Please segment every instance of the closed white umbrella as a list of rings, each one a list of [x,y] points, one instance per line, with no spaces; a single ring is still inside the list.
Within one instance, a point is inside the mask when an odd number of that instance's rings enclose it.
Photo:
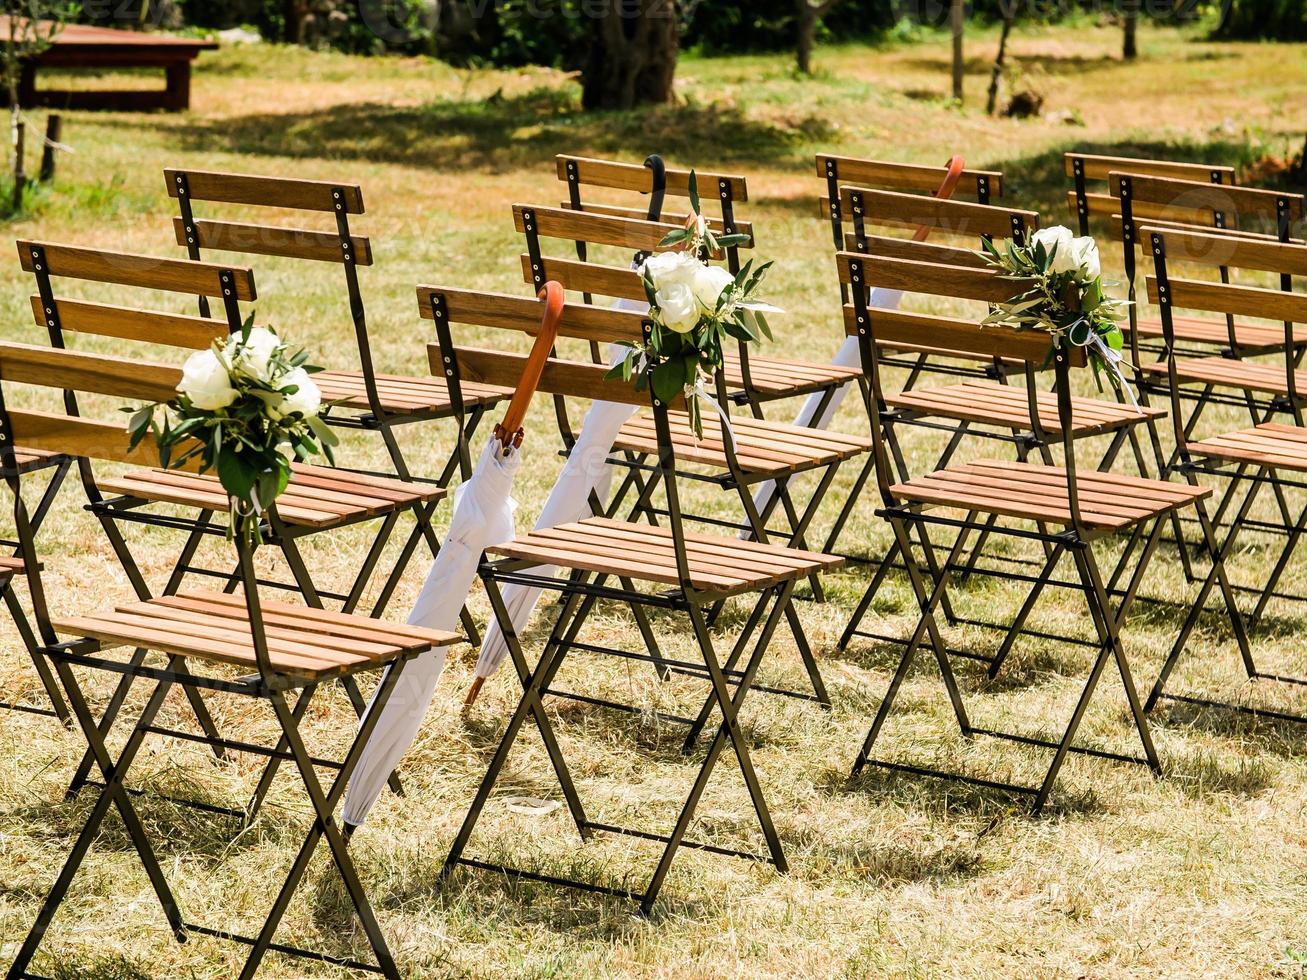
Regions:
[[[580,433],[536,523],[537,530],[575,521],[590,516],[589,495],[593,489],[602,501],[606,499],[613,471],[607,460],[619,431],[635,410],[635,406],[595,400],[585,416]],[[496,672],[506,657],[507,647],[497,622],[490,622],[476,665],[476,677],[467,695],[466,705],[471,705],[476,699],[485,680]],[[541,588],[509,584],[502,589],[504,601],[516,631],[523,631],[542,592]],[[647,304],[629,300],[619,300],[615,308],[644,312],[648,309]],[[609,351],[610,362],[615,363],[626,354],[627,348],[611,345]],[[533,574],[550,575],[556,571],[551,568],[533,569]]]
[[[515,534],[511,488],[520,464],[521,425],[544,364],[553,345],[563,305],[563,290],[557,283],[549,282],[541,294],[547,298],[546,312],[528,364],[505,418],[488,442],[471,477],[457,489],[451,526],[408,619],[408,624],[453,631],[477,573],[479,561],[486,548],[512,539]],[[361,756],[348,786],[342,816],[348,828],[360,825],[416,737],[444,667],[445,650],[433,650],[416,659],[404,670]]]

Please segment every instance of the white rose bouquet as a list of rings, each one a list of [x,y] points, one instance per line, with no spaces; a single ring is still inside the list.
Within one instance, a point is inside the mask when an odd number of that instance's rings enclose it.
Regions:
[[[323,405],[319,389],[309,375],[322,369],[307,363],[308,354],[283,342],[273,330],[253,326],[251,317],[240,332],[214,342],[209,349],[193,353],[185,363],[177,397],[165,403],[123,409],[132,414],[128,426],[133,449],[150,434],[155,438],[163,468],[177,468],[199,455],[201,473],[213,469],[232,501],[232,520],[227,534],[237,531],[257,545],[260,514],[288,487],[292,459],[322,454],[332,463],[332,449],[339,441],[321,416]],[[178,446],[185,446],[180,455],[173,455]]]
[[[1005,273],[1005,278],[1033,280],[1034,286],[1004,303],[999,303],[982,324],[1007,324],[1020,329],[1039,329],[1053,334],[1061,342],[1086,349],[1097,378],[1105,367],[1113,387],[1135,399],[1121,368],[1123,336],[1119,323],[1129,303],[1105,295],[1098,250],[1092,237],[1075,237],[1067,227],[1057,226],[1036,231],[1024,245],[1009,241],[1002,250],[986,240],[981,256]]]
[[[700,397],[708,397],[706,385],[722,366],[727,338],[746,343],[773,339],[764,314],[783,311],[752,298],[772,263],[756,266],[751,260],[736,274],[706,263],[706,258],[727,247],[748,242],[747,235],[713,235],[703,216],[694,172],[689,177],[691,212],[684,228],[669,233],[659,245],[670,250],[651,255],[639,269],[648,299],[653,328],[645,344],[628,344],[629,352],[606,376],[610,379],[634,380],[637,391],[649,388],[665,404],[684,394],[694,434],[703,437]]]

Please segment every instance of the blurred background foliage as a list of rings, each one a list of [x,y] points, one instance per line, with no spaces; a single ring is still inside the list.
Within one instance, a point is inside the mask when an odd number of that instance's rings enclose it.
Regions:
[[[134,21],[173,28],[216,29],[245,28],[269,39],[358,53],[433,54],[454,64],[511,67],[535,63],[570,70],[584,65],[591,36],[588,27],[597,0],[86,0],[82,19],[123,25]],[[777,51],[794,46],[798,0],[677,0],[682,26],[680,46],[710,54]],[[1307,0],[1147,0],[1140,14],[1159,23],[1183,24],[1200,17],[1213,23],[1216,36],[1242,39],[1307,40]],[[915,33],[944,27],[948,11],[948,0],[836,0],[819,22],[817,41],[909,40]],[[972,0],[966,5],[969,20],[997,22],[1010,10],[1016,23],[1086,18],[1109,23],[1119,19],[1123,4],[1038,0]]]

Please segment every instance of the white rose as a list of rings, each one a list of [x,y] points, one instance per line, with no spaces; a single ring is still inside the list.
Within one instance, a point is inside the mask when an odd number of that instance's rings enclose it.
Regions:
[[[283,396],[279,409],[283,415],[298,412],[307,418],[317,414],[321,404],[321,391],[303,368],[296,368],[282,376],[280,383],[282,387],[297,386],[296,392]]]
[[[1100,276],[1101,268],[1099,253],[1094,239],[1088,236],[1074,238],[1072,242],[1072,250],[1080,268],[1084,271],[1086,278],[1091,280]]]
[[[692,282],[692,288],[697,299],[708,312],[714,312],[722,292],[735,281],[733,275],[727,270],[719,266],[705,266],[700,267]]]
[[[691,286],[683,282],[676,282],[656,290],[655,303],[659,311],[662,322],[666,327],[678,333],[689,333],[698,325],[700,314],[699,306]]]
[[[641,273],[651,279],[656,291],[678,283],[690,284],[698,270],[704,266],[697,259],[682,252],[663,252],[648,258],[641,267]]]
[[[263,327],[255,327],[250,330],[248,339],[242,342],[240,333],[232,336],[228,343],[227,352],[233,366],[244,371],[252,376],[267,380],[269,362],[273,354],[281,342],[275,332]]]
[[[212,350],[194,352],[183,365],[183,377],[176,390],[186,395],[197,408],[212,411],[228,407],[237,398],[237,393],[232,387],[227,369],[222,362]]]
[[[1081,266],[1075,257],[1073,243],[1074,237],[1069,229],[1063,226],[1056,226],[1036,231],[1033,235],[1031,241],[1032,246],[1042,244],[1046,252],[1054,255],[1049,271],[1055,274],[1075,271]]]

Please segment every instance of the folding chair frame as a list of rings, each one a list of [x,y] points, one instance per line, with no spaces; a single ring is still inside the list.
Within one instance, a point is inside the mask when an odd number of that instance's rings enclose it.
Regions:
[[[889,463],[882,415],[885,411],[873,317],[866,304],[866,278],[861,260],[851,259],[850,269],[860,348],[871,389],[867,408],[872,419],[879,488],[884,506],[876,513],[889,521],[921,614],[855,761],[851,775],[858,776],[869,765],[895,771],[942,778],[1033,797],[1032,814],[1040,814],[1048,802],[1062,766],[1070,753],[1146,765],[1157,775],[1162,769],[1121,640],[1121,633],[1159,539],[1164,516],[1151,519],[1146,542],[1124,592],[1115,606],[1091,546],[1106,534],[1089,530],[1082,521],[1077,488],[1074,440],[1069,438],[1071,415],[1069,353],[1057,345],[1053,349],[1054,386],[1058,397],[1063,465],[1067,473],[1071,522],[1063,532],[1031,531],[978,520],[974,511],[961,520],[932,515],[916,504],[901,504],[893,495],[888,479]],[[1048,584],[1059,560],[1069,552],[1075,562],[1079,589],[1084,593],[1097,636],[1097,655],[1061,737],[1055,740],[979,727],[970,720],[935,616],[970,534],[987,531],[1045,543],[1052,550],[1037,583],[1037,590]],[[979,778],[960,773],[879,759],[872,754],[902,685],[922,645],[928,639],[960,732],[967,740],[979,735],[1052,750],[1054,754],[1041,784],[1035,787]],[[1074,739],[1107,663],[1115,662],[1144,754],[1142,758],[1077,745]],[[958,534],[945,561],[930,566],[927,580],[913,554],[911,533],[914,529],[928,542],[928,527],[952,528]],[[1031,418],[1042,441],[1054,442],[1040,427],[1034,385],[1028,387]],[[1034,598],[1029,596],[1013,622],[1009,639],[1022,630]],[[1195,502],[1207,540],[1213,535],[1201,501]],[[1238,621],[1238,612],[1225,589],[1232,618]],[[1214,547],[1215,567],[1221,569],[1220,554]],[[1142,530],[1138,525],[1132,537],[1137,541]]]
[[[691,583],[677,493],[675,460],[666,407],[654,398],[653,409],[659,441],[659,462],[654,478],[665,486],[681,584],[677,590],[652,594],[635,590],[631,581],[623,578],[620,589],[604,585],[608,575],[575,571],[567,581],[528,573],[537,563],[510,559],[492,562],[484,558],[479,570],[523,688],[523,695],[506,728],[441,871],[442,883],[459,864],[491,871],[513,878],[533,880],[638,901],[642,915],[651,912],[676,854],[681,846],[770,862],[784,873],[789,869],[737,717],[774,633],[793,598],[794,581],[764,589],[729,658],[723,664],[715,652],[705,611],[722,596],[696,590]],[[674,826],[668,835],[604,824],[588,819],[543,703],[545,697],[559,694],[552,685],[569,651],[595,649],[577,640],[587,618],[600,598],[686,614],[703,657],[702,665],[682,664],[710,680],[713,688],[696,724],[701,727],[716,712],[722,718]],[[599,831],[659,842],[665,845],[654,871],[642,893],[492,863],[464,856],[469,840],[528,716],[535,721],[572,819],[583,843]],[[686,839],[696,808],[729,739],[767,845],[766,856]],[[533,672],[528,665],[499,587],[507,581],[554,589],[567,598]],[[743,669],[737,667],[756,634]],[[630,708],[585,698],[602,706]]]
[[[201,508],[195,518],[176,517],[143,510],[151,501],[127,497],[107,498],[100,492],[90,458],[80,457],[76,460],[80,480],[88,501],[86,508],[97,518],[131,586],[141,600],[153,595],[117,522],[126,522],[186,531],[186,539],[161,594],[173,595],[180,589],[187,573],[224,579],[226,591],[234,591],[240,584],[240,568],[226,573],[192,565],[195,553],[205,536],[226,536],[226,528],[214,522],[213,511]],[[353,612],[385,549],[401,511],[395,511],[381,519],[381,527],[347,595],[323,592],[316,587],[295,541],[316,531],[312,528],[289,527],[271,510],[265,518],[265,537],[278,548],[295,578],[295,585],[260,578],[258,585],[298,592],[311,607],[323,608],[322,595],[341,600],[345,613]],[[54,295],[49,264],[43,245],[30,244],[30,255],[52,347],[66,347],[58,303]],[[208,743],[217,759],[224,759],[227,747],[241,748],[221,737],[198,689],[182,685],[202,734],[168,730],[174,737]],[[224,268],[219,272],[226,325],[231,334],[242,330],[240,303],[236,294],[234,270]],[[414,536],[399,556],[372,614],[379,617],[400,579],[418,539]],[[109,699],[100,722],[105,733],[111,728],[132,686],[133,676],[126,672]],[[248,821],[257,813],[282,760],[273,757],[246,809],[230,812]],[[72,797],[88,784],[96,759],[89,749],[76,769],[67,792]],[[362,717],[367,705],[352,675],[339,680],[356,713]],[[65,411],[71,416],[80,416],[76,391],[64,391]],[[435,501],[410,508],[428,523]],[[369,514],[335,527],[348,526],[378,519]],[[389,784],[393,792],[403,793],[397,776]],[[135,659],[143,662],[146,650],[138,650]]]

